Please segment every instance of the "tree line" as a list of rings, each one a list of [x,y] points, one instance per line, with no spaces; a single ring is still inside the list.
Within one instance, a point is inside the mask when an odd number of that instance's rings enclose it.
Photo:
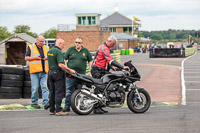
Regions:
[[[7,30],[9,29],[5,26],[0,26],[0,41],[1,41],[9,37],[10,36],[11,36],[16,33],[25,33],[35,38],[39,35],[38,34],[33,32],[31,32],[31,27],[27,25],[18,25],[14,27],[14,29],[12,33]],[[57,29],[55,28],[50,28],[49,30],[45,31],[46,32],[39,34],[42,35],[46,38],[56,38],[56,33]]]
[[[195,42],[199,44],[200,44],[200,37],[195,37],[195,33],[198,32],[200,32],[200,30],[197,31],[193,30],[176,30],[168,29],[170,30],[158,31],[140,31],[139,30],[138,37],[143,37],[148,38],[152,40],[152,43],[159,43],[176,42],[189,42],[189,36],[190,34],[192,37],[191,39]],[[14,31],[12,33],[7,30],[9,29],[5,26],[0,26],[0,41],[1,41],[12,35],[16,33],[26,33],[31,36],[35,38],[39,35],[35,34],[37,33],[31,32],[31,27],[27,25],[18,25],[14,27]],[[42,35],[46,38],[56,38],[56,34],[57,30],[56,28],[50,28],[50,29],[40,34]],[[191,43],[191,40],[190,41]]]
[[[191,38],[190,39],[191,39],[195,42],[199,44],[200,44],[200,37],[195,36],[196,31],[197,32],[200,32],[200,30],[197,31],[193,30],[178,30],[168,29],[170,30],[158,31],[141,31],[139,32],[139,36],[147,38],[150,38],[152,41],[152,43],[159,43],[176,42],[189,42],[189,36],[190,35],[193,37]],[[191,40],[190,41],[191,43]]]

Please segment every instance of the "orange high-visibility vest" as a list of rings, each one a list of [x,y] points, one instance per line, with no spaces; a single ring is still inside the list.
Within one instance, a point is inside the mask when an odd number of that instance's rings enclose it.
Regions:
[[[32,75],[32,73],[43,72],[42,63],[42,61],[40,60],[30,60],[32,61],[28,61],[29,67],[29,71]],[[33,45],[29,45],[30,50],[31,52],[30,57],[39,56],[40,54],[38,49],[36,45],[37,44],[31,44]],[[44,45],[42,47],[44,55],[45,56],[47,57],[47,53],[49,49],[48,46]],[[47,60],[44,61],[45,67],[45,72],[48,74],[49,69],[48,62]]]

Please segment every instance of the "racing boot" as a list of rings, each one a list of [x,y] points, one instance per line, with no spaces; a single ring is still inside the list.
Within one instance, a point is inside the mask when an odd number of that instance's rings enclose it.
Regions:
[[[105,110],[101,107],[99,107],[99,111],[100,109],[103,113],[107,113],[109,112]]]
[[[97,105],[96,104],[93,112],[95,114],[104,114],[104,112],[100,109],[101,108]]]

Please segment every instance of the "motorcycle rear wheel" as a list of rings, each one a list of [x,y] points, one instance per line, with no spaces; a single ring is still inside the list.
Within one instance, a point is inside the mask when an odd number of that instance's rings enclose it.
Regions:
[[[140,95],[142,102],[140,102],[140,101],[135,91],[136,90],[132,90],[128,96],[127,99],[127,103],[128,107],[132,112],[137,113],[142,113],[146,112],[149,108],[151,103],[151,99],[150,96],[146,90],[142,89],[138,89],[138,92]]]
[[[90,114],[93,110],[94,108],[94,104],[86,104],[88,103],[84,101],[86,101],[89,100],[87,101],[93,100],[85,94],[84,95],[81,91],[81,89],[77,89],[79,90],[75,90],[72,95],[71,98],[71,107],[74,112],[79,115],[86,115]]]

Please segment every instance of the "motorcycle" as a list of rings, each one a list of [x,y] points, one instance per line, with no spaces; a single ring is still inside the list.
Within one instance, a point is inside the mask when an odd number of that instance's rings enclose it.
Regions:
[[[151,103],[151,99],[149,94],[145,89],[141,87],[137,87],[135,82],[140,80],[140,74],[138,70],[136,68],[132,61],[129,61],[123,64],[126,66],[129,66],[130,70],[123,70],[115,72],[111,72],[108,74],[104,75],[101,79],[97,79],[93,78],[88,75],[81,74],[75,73],[76,74],[67,73],[66,77],[71,78],[77,82],[82,84],[87,87],[80,89],[78,89],[74,91],[71,97],[71,107],[74,112],[79,115],[87,115],[91,113],[94,109],[95,105],[99,105],[102,107],[121,107],[123,106],[125,102],[126,96],[127,94],[127,103],[128,107],[132,112],[137,113],[142,113],[146,112],[149,108]]]

